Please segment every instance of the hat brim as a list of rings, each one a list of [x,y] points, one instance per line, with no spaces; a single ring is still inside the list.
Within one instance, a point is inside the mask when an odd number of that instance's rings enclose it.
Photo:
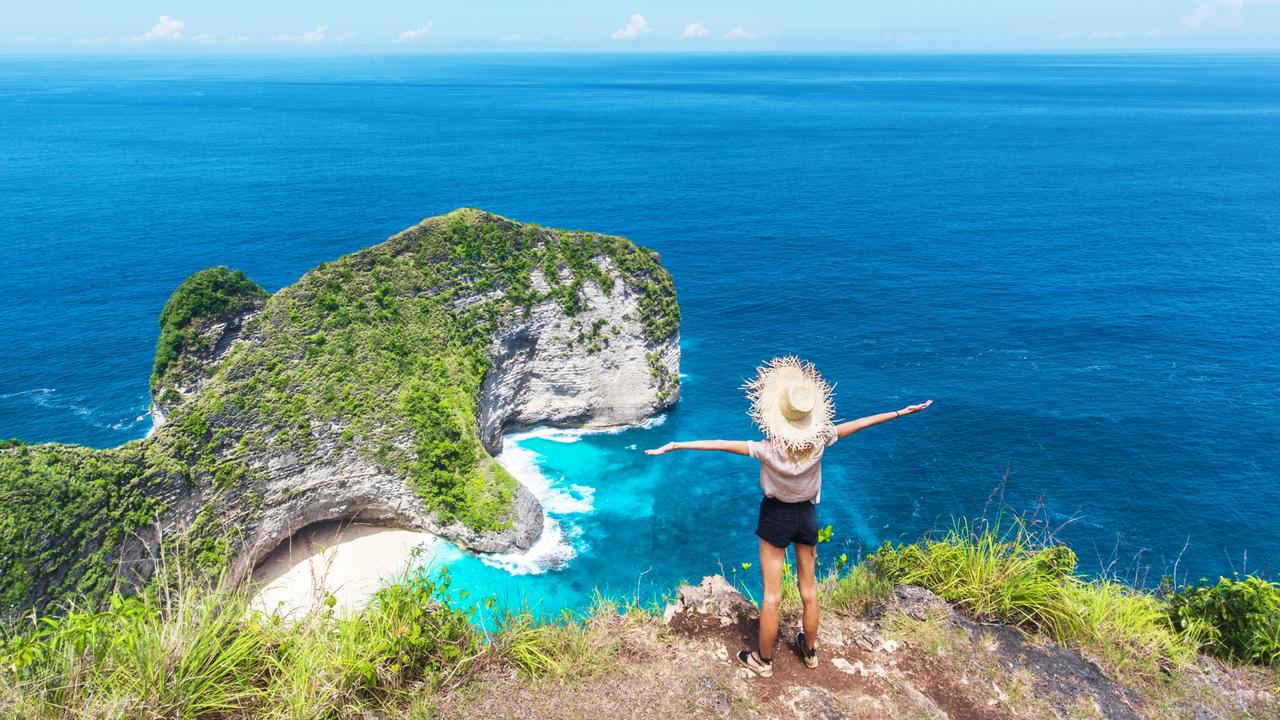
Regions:
[[[751,403],[750,416],[762,433],[790,450],[802,450],[823,444],[825,440],[824,430],[833,417],[832,388],[819,375],[813,365],[794,356],[777,358],[758,368],[756,377],[744,385]],[[782,400],[788,388],[797,384],[805,384],[815,392],[815,404],[811,411],[799,419],[788,418],[782,411]]]

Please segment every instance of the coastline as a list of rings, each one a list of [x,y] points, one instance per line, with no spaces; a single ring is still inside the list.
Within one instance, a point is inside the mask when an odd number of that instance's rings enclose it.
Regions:
[[[430,557],[442,541],[431,533],[358,523],[325,522],[309,526],[274,550],[254,571],[250,582],[254,585],[250,607],[268,613],[277,612],[286,618],[304,616],[323,607],[331,596],[335,613],[341,615],[363,609],[380,588],[422,564],[429,564]]]
[[[431,533],[363,523],[324,522],[308,526],[270,553],[253,571],[250,581],[254,585],[251,606],[264,612],[278,612],[285,617],[301,616],[321,608],[329,596],[334,598],[334,611],[340,615],[364,608],[379,588],[408,573],[431,569],[446,558],[472,557],[511,576],[536,575],[563,568],[579,554],[574,542],[581,530],[565,520],[567,516],[593,513],[594,488],[564,483],[565,478],[552,479],[539,468],[540,454],[521,445],[523,441],[536,438],[570,444],[590,435],[610,434],[659,426],[667,419],[664,413],[634,424],[594,428],[566,428],[536,427],[504,435],[503,450],[495,459],[540,501],[544,515],[543,533],[527,551],[507,553],[469,553]]]

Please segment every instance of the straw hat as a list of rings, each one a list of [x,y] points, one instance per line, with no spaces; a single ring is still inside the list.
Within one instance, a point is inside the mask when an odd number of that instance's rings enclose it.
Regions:
[[[751,402],[750,417],[765,435],[791,451],[801,451],[821,445],[826,439],[823,432],[835,413],[831,398],[832,387],[823,380],[813,365],[794,356],[777,357],[758,369],[756,377],[743,385]]]

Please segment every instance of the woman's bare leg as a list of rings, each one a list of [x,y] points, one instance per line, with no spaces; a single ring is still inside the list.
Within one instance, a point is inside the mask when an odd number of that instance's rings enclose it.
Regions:
[[[797,564],[797,577],[800,595],[803,605],[803,618],[802,623],[808,649],[813,649],[816,643],[819,623],[819,605],[816,584],[816,546],[795,544]]]
[[[759,654],[762,659],[772,659],[778,626],[778,610],[781,599],[781,574],[786,555],[785,548],[778,548],[761,538],[759,542],[760,561],[763,583],[763,596],[761,605],[759,625]]]

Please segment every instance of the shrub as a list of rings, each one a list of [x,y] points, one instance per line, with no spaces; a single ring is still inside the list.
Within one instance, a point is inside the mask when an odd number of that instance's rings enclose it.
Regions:
[[[894,584],[874,571],[869,565],[864,563],[852,567],[848,572],[841,574],[834,573],[825,578],[820,586],[820,590],[823,604],[836,611],[859,615],[875,602],[888,596],[893,590]]]
[[[152,376],[152,387],[157,389],[166,371],[177,361],[186,343],[192,342],[197,338],[191,323],[197,319],[239,312],[254,302],[268,297],[268,292],[239,270],[232,271],[224,265],[197,271],[182,282],[169,298],[160,315],[161,332],[157,346]]]
[[[1280,665],[1280,584],[1252,576],[1241,578],[1237,576],[1233,579],[1221,577],[1215,585],[1204,579],[1194,585],[1182,588],[1169,596],[1169,616],[1175,627],[1190,632],[1200,631],[1206,635],[1205,650],[1218,657],[1239,662]]]

